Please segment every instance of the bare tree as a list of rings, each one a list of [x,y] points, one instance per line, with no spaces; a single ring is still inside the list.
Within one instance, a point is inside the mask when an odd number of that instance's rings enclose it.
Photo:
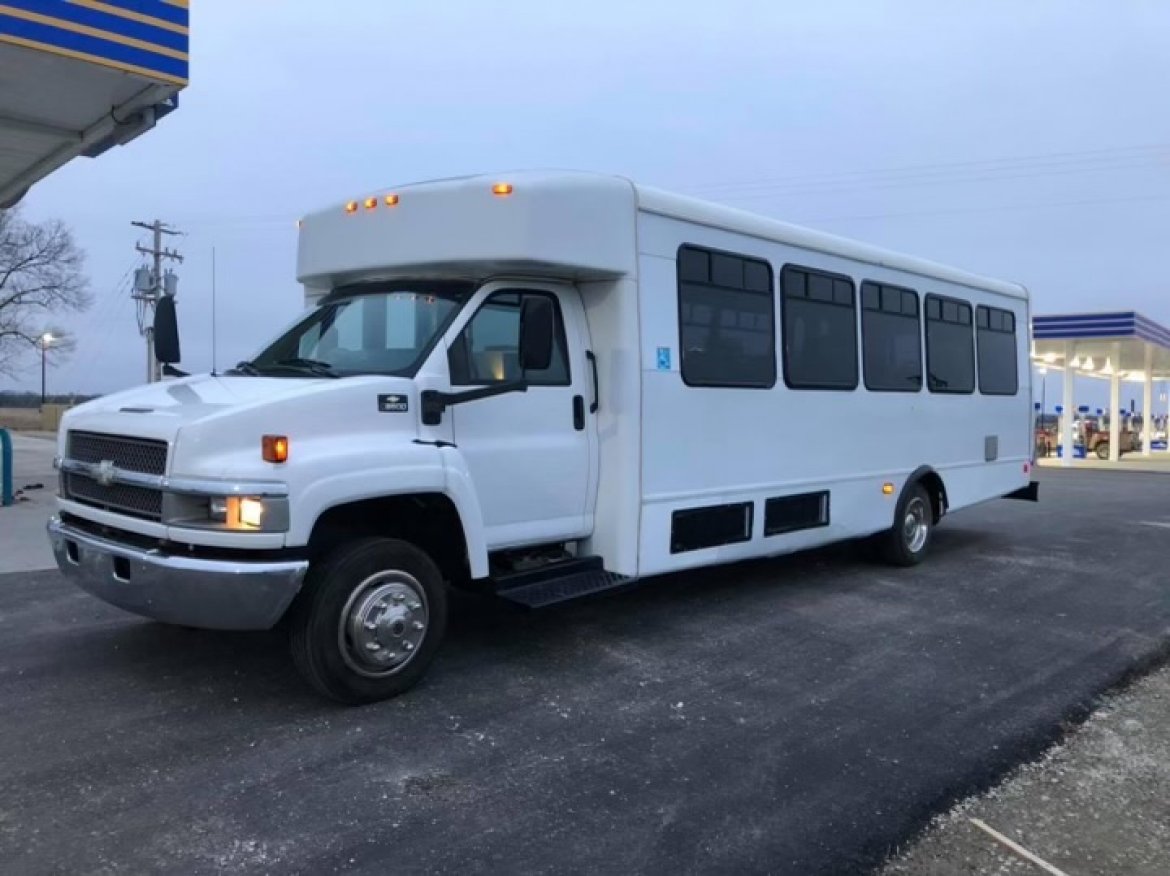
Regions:
[[[59,221],[36,223],[25,221],[16,209],[0,210],[0,374],[14,375],[22,360],[38,353],[45,332],[53,332],[49,322],[55,314],[82,311],[90,305],[87,278],[83,272],[84,254],[76,244],[69,229]],[[71,351],[73,343],[48,344],[46,353],[49,358],[59,358]]]

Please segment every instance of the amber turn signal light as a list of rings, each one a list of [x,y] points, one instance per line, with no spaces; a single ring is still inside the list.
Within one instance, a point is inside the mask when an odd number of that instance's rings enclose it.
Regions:
[[[289,442],[287,436],[271,435],[263,435],[262,440],[262,456],[265,461],[273,463],[283,463],[287,461],[289,453]]]

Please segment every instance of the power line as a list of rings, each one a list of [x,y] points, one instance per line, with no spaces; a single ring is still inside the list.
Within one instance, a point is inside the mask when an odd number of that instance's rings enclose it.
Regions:
[[[1123,160],[1130,161],[1163,158],[1170,154],[1170,143],[1070,152],[1062,152],[972,160],[864,169],[707,183],[700,186],[703,191],[712,192],[732,189],[852,183],[860,179],[891,180],[920,176],[962,173],[976,173],[1001,170],[1040,169]]]
[[[1009,205],[986,207],[961,208],[938,210],[843,216],[816,216],[799,219],[799,223],[830,221],[859,221],[863,220],[972,213],[992,213],[1031,209],[1141,202],[1170,201],[1170,195],[1158,195],[1116,198],[1088,199],[1083,200]]]
[[[831,182],[810,182],[801,184],[745,186],[738,190],[721,190],[715,196],[732,197],[767,193],[779,195],[819,194],[863,190],[884,190],[920,186],[1008,181],[1070,175],[1083,175],[1094,173],[1157,167],[1163,163],[1170,163],[1170,152],[1156,160],[1131,161],[1084,167],[1005,167],[995,171],[991,170],[885,179],[878,178]]]

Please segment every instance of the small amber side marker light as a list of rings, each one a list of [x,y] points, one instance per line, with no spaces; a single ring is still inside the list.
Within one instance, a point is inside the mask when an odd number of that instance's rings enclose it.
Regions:
[[[367,210],[370,210],[376,208],[378,204],[378,199],[375,197],[367,197],[364,201],[364,205]]]
[[[499,196],[507,196],[513,193],[513,186],[509,183],[498,183],[492,186],[492,194]]]
[[[894,493],[895,489],[893,484],[887,482],[882,485],[882,493],[885,495],[891,495]]]
[[[263,435],[262,440],[262,457],[265,461],[273,463],[283,463],[287,461],[289,453],[289,442],[287,436],[273,435]]]
[[[386,206],[390,207],[397,206],[400,200],[398,194],[387,194],[384,199]]]
[[[358,208],[358,201],[350,201],[345,204],[345,212],[351,214],[356,212]]]

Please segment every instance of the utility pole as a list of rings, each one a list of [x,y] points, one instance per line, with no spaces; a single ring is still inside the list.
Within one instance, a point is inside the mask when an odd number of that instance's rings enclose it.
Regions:
[[[163,235],[175,236],[181,233],[156,219],[153,223],[133,221],[132,225],[152,232],[152,245],[148,247],[136,243],[135,248],[138,252],[152,257],[153,267],[149,272],[139,271],[136,275],[132,296],[139,304],[138,316],[140,332],[146,337],[147,355],[147,382],[157,382],[161,376],[154,354],[153,315],[156,303],[162,294],[174,295],[177,288],[177,277],[169,271],[164,275],[162,268],[164,259],[169,259],[182,263],[184,257],[175,250],[163,248]]]

